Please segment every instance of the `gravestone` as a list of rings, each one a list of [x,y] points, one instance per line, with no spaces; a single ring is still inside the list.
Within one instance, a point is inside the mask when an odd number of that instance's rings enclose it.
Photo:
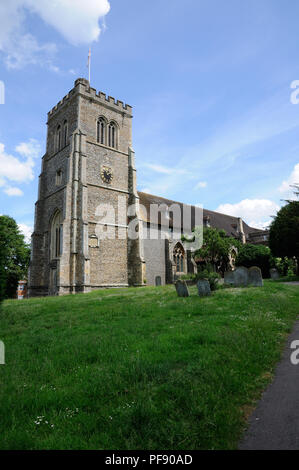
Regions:
[[[176,290],[179,297],[188,297],[190,296],[188,288],[185,281],[179,280],[175,282],[175,284]]]
[[[247,286],[249,282],[249,271],[246,267],[242,267],[243,266],[236,268],[236,270],[234,272],[234,286],[236,287]]]
[[[249,268],[249,285],[256,287],[263,287],[263,281],[261,269],[258,267],[253,267]]]
[[[233,285],[233,287],[235,283],[234,276],[234,272],[232,271],[228,271],[224,273],[224,284],[227,285]]]
[[[276,268],[272,268],[271,270],[270,268],[270,273],[271,279],[276,280],[280,278],[280,275],[277,269]]]
[[[209,281],[207,280],[199,280],[197,283],[197,284],[198,295],[201,297],[209,296],[211,295],[211,291]]]
[[[161,276],[156,276],[155,281],[155,285],[157,286],[161,286],[162,284]]]

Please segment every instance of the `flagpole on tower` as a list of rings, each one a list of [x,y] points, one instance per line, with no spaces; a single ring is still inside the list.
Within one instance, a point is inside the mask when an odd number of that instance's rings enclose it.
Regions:
[[[88,69],[88,77],[89,83],[90,85],[91,71],[91,48],[89,48],[88,61],[88,65],[87,63]]]

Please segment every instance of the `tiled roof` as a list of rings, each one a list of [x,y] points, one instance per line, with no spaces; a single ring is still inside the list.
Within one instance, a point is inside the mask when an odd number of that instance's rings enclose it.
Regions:
[[[238,218],[233,216],[228,215],[205,209],[203,209],[203,215],[204,219],[209,218],[209,222],[211,227],[224,230],[228,236],[239,237],[238,230]],[[138,192],[140,200],[140,204],[146,208],[146,214],[141,214],[144,221],[150,222],[150,204],[164,204],[170,206],[173,204],[178,204],[182,208],[184,204],[183,203],[171,200],[161,197],[141,192]],[[243,220],[243,228],[246,236],[253,232],[262,232],[261,230],[248,226]],[[194,214],[195,206],[191,206],[191,210],[193,213],[192,222],[194,220]],[[170,227],[172,224],[172,215],[170,212]],[[191,228],[193,227],[194,221]]]

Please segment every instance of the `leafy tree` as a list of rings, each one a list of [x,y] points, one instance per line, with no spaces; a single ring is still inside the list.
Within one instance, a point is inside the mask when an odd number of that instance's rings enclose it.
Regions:
[[[15,220],[8,216],[0,216],[0,299],[14,297],[17,287],[18,281],[24,277],[26,277],[29,264],[30,254],[30,248],[25,242],[24,237],[21,233]]]
[[[209,269],[212,265],[213,270],[224,271],[228,268],[229,258],[230,251],[232,247],[236,247],[237,249],[242,246],[240,242],[234,238],[227,236],[225,231],[216,229],[217,228],[203,227],[203,246],[198,250],[194,252],[194,256],[195,260],[201,259],[205,263],[205,267]],[[184,239],[185,242],[189,240]]]
[[[236,266],[244,266],[248,268],[254,266],[258,266],[262,271],[263,277],[269,277],[269,272],[271,265],[271,251],[269,247],[262,245],[257,245],[248,244],[240,246],[236,260]]]
[[[290,201],[280,209],[270,226],[269,245],[274,256],[283,258],[285,257],[292,258],[296,258],[297,262],[297,268],[298,270],[299,258],[299,201]]]
[[[293,191],[295,195],[299,198],[299,184],[294,184],[289,186],[295,190]],[[288,199],[286,202],[290,202]]]

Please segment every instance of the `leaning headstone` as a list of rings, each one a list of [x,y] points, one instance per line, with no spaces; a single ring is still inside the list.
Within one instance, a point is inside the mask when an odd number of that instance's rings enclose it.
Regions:
[[[249,285],[256,287],[263,287],[263,281],[261,269],[258,267],[253,267],[249,268]]]
[[[190,296],[188,288],[185,281],[179,280],[175,282],[175,284],[176,290],[179,297],[188,297]]]
[[[247,268],[245,267],[238,267],[234,272],[234,286],[236,287],[247,286],[249,281],[249,272]]]
[[[235,282],[234,275],[234,271],[228,271],[224,273],[224,283],[225,285],[229,285],[234,286]]]
[[[207,280],[199,280],[197,283],[198,296],[203,297],[211,295],[211,291],[209,281]]]
[[[270,273],[271,279],[276,280],[280,278],[280,275],[277,269],[276,268],[272,268],[271,270],[270,268]]]

